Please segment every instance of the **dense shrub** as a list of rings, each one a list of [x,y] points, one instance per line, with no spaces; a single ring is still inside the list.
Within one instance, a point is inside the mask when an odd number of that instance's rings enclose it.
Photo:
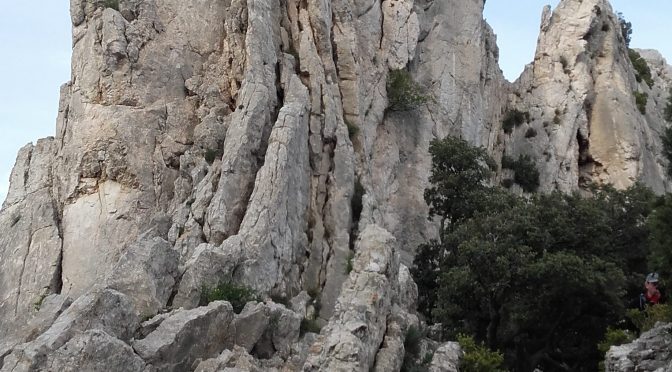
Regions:
[[[408,71],[402,69],[398,70],[391,70],[388,75],[387,82],[388,109],[394,111],[405,111],[412,110],[427,102],[429,98],[425,90],[417,83],[413,79]]]
[[[536,137],[538,133],[537,133],[536,129],[532,128],[528,128],[525,134],[525,138],[531,138]]]
[[[503,355],[498,352],[492,351],[482,344],[478,346],[473,337],[461,334],[456,336],[464,354],[460,362],[460,372],[503,372],[502,366],[504,361]]]
[[[635,75],[637,82],[645,81],[649,87],[652,87],[654,83],[651,73],[650,69],[645,59],[636,51],[630,48],[628,51],[630,59],[635,70]]]
[[[609,350],[611,346],[617,346],[625,344],[633,341],[637,337],[631,331],[617,328],[608,327],[605,333],[604,339],[598,344],[598,349],[601,353],[605,353]]]
[[[410,326],[406,332],[404,343],[404,347],[405,353],[401,370],[401,372],[425,372],[429,370],[429,365],[431,362],[431,354],[420,361],[421,343],[426,334],[414,326]]]
[[[111,8],[115,10],[119,11],[119,0],[104,0],[103,2],[103,6],[106,8]]]
[[[426,190],[436,215],[453,222],[442,225],[440,240],[421,245],[411,271],[419,288],[419,309],[429,321],[443,324],[443,335],[450,339],[460,333],[472,335],[477,342],[502,352],[506,366],[512,370],[527,372],[536,369],[551,370],[594,371],[603,357],[597,346],[604,338],[608,326],[619,324],[624,319],[626,305],[641,292],[642,279],[647,271],[649,224],[653,195],[651,191],[638,185],[622,191],[609,187],[591,188],[592,197],[561,193],[539,194],[523,197],[514,195],[499,187],[483,187],[475,194],[470,194],[472,182],[459,187],[461,179],[486,181],[484,174],[474,178],[474,166],[458,168],[454,164],[470,164],[465,158],[470,149],[446,148],[461,145],[454,138],[434,144],[443,151],[433,153],[432,188]],[[660,231],[669,235],[663,223],[672,221],[672,199],[669,214],[660,214]],[[461,206],[457,211],[440,203],[459,195]],[[445,176],[455,188],[445,188]]]
[[[305,318],[301,320],[300,329],[300,335],[302,336],[306,333],[320,333],[322,327],[321,326],[318,320],[307,319]]]
[[[672,88],[670,88],[667,101],[666,106],[664,110],[664,119],[669,122],[672,122]]]
[[[514,169],[516,164],[516,161],[511,157],[507,155],[503,155],[502,157],[501,164],[503,169]]]
[[[645,114],[646,112],[646,107],[648,99],[648,94],[646,93],[634,91],[633,95],[635,98],[635,102],[637,107],[641,114]]]
[[[540,175],[533,160],[527,155],[520,155],[513,168],[515,173],[514,177],[514,181],[522,187],[525,192],[535,192],[539,186],[539,179]]]
[[[236,313],[240,313],[247,302],[261,300],[254,290],[244,286],[240,286],[233,283],[226,282],[222,282],[215,287],[203,287],[201,293],[200,305],[203,306],[215,301],[228,301],[232,306]]]
[[[516,160],[505,154],[502,158],[502,169],[510,169],[514,171],[514,181],[522,187],[525,192],[535,192],[539,185],[539,173],[534,162],[532,160],[530,156],[526,155],[520,155],[518,159]]]
[[[505,133],[510,134],[514,127],[518,127],[527,121],[529,121],[529,112],[524,112],[514,109],[507,112],[506,113],[502,122],[502,127]]]
[[[659,305],[648,306],[643,312],[638,309],[632,309],[628,310],[626,315],[637,328],[640,333],[642,333],[652,329],[657,322],[667,323],[672,322],[672,306],[665,304],[657,304]]]

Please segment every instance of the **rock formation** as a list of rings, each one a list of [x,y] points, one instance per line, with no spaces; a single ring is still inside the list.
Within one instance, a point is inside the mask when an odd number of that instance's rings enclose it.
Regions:
[[[651,372],[668,371],[672,370],[672,324],[657,324],[654,328],[649,331],[642,334],[640,338],[631,343],[619,346],[612,346],[606,355],[605,366],[605,372],[633,372],[637,371],[646,372]]]
[[[660,192],[671,189],[664,175],[658,135],[663,127],[662,112],[672,78],[670,68],[656,51],[640,51],[653,69],[654,86],[637,82],[617,21],[606,0],[563,0],[554,12],[544,11],[536,59],[513,85],[505,81],[499,68],[495,34],[482,18],[482,0],[217,0],[206,2],[166,0],[70,0],[73,32],[72,79],[62,87],[56,135],[20,150],[0,219],[0,370],[17,372],[49,369],[170,370],[398,370],[403,360],[405,331],[420,324],[414,310],[418,291],[408,272],[416,245],[437,236],[438,226],[428,219],[423,194],[431,164],[427,149],[430,141],[452,133],[486,148],[495,158],[531,154],[542,175],[541,190],[577,190],[591,180],[625,187],[640,180]],[[387,75],[402,68],[426,90],[427,102],[409,111],[388,110]],[[259,296],[236,315],[228,302],[202,303],[204,291],[225,282],[253,289]],[[454,371],[460,351],[455,344],[439,345],[431,370]],[[527,123],[506,133],[501,120],[512,109],[528,112]],[[636,107],[632,91],[648,93],[645,116]],[[307,320],[323,327],[319,336],[301,327]]]

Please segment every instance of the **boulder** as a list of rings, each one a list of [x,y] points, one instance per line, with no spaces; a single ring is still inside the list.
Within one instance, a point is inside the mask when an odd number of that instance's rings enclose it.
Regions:
[[[113,372],[143,372],[146,367],[144,361],[134,353],[132,348],[125,343],[101,330],[90,330],[77,335],[53,353],[48,356],[47,361],[50,370],[68,372],[88,371]]]
[[[234,335],[234,329],[232,323],[234,316],[233,307],[227,302],[217,301],[205,306],[190,310],[178,310],[162,321],[158,327],[145,338],[133,342],[133,348],[147,363],[162,371],[179,371],[190,370],[197,359],[217,357],[224,349],[233,347]]]

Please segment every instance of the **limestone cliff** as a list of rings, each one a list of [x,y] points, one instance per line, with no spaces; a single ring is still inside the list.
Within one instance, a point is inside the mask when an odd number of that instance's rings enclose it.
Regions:
[[[661,113],[672,75],[664,60],[653,52],[642,52],[656,72],[653,88],[637,83],[613,12],[605,0],[564,0],[553,14],[545,12],[536,59],[514,85],[505,81],[499,69],[495,34],[482,19],[483,0],[214,0],[210,1],[144,0],[70,0],[73,32],[72,80],[62,87],[56,135],[20,150],[0,217],[0,369],[4,371],[87,368],[113,371],[172,370],[218,371],[231,366],[247,370],[399,370],[404,353],[403,338],[407,328],[419,323],[415,310],[417,290],[407,271],[417,244],[437,236],[437,226],[428,220],[423,194],[431,164],[427,150],[430,141],[453,133],[484,147],[494,156],[532,154],[542,174],[542,190],[576,190],[586,181],[610,182],[622,188],[640,179],[660,191],[668,189],[657,135],[663,126]],[[388,110],[386,82],[390,70],[406,69],[431,98],[420,107],[406,112]],[[252,288],[261,296],[236,315],[227,301],[201,306],[202,291],[225,281]],[[507,135],[500,126],[504,114],[512,108],[530,112],[528,123]],[[444,344],[441,361],[431,364],[437,371],[454,369],[456,347]],[[645,117],[638,112],[632,94],[635,89],[650,93]],[[304,317],[324,326],[319,336],[298,331]],[[527,128],[535,128],[538,136],[526,136]]]

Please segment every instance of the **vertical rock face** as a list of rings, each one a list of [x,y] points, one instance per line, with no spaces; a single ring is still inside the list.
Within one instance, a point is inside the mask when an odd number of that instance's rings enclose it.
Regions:
[[[499,69],[495,34],[482,19],[483,0],[216,0],[212,1],[144,0],[70,0],[73,32],[72,78],[62,89],[55,136],[20,150],[0,217],[0,367],[4,371],[39,370],[49,363],[65,370],[89,358],[92,370],[104,365],[135,370],[150,368],[195,369],[199,358],[212,358],[201,367],[215,366],[318,370],[328,365],[357,370],[400,369],[405,330],[419,322],[413,314],[418,291],[408,273],[416,245],[437,236],[437,226],[428,220],[423,194],[431,165],[428,142],[452,133],[486,148],[493,156],[531,154],[542,173],[542,190],[575,190],[588,181],[610,182],[622,188],[640,179],[659,192],[670,188],[663,175],[658,136],[663,127],[661,115],[672,75],[666,62],[655,51],[640,51],[653,70],[654,86],[637,82],[615,17],[605,0],[563,0],[554,12],[545,11],[536,59],[513,86],[504,80]],[[196,314],[211,314],[202,304],[203,290],[223,283],[249,287],[264,301],[264,316],[239,318],[238,323],[264,321],[252,341],[239,334],[237,348],[213,326],[181,322],[172,339],[156,336],[172,324],[163,312],[182,307]],[[404,69],[425,90],[426,102],[409,111],[388,110],[387,78],[390,71]],[[276,314],[296,328],[301,318],[311,314],[326,327],[313,345],[311,335],[296,340],[297,329],[274,325]],[[529,111],[529,122],[506,135],[500,124],[507,109]],[[214,340],[205,352],[190,350],[181,335],[203,334]],[[306,304],[297,310],[279,310],[270,297]],[[650,95],[644,116],[635,105],[633,90]],[[151,322],[140,327],[140,319],[154,316]],[[115,351],[88,358],[102,349]],[[229,310],[220,320],[230,324]],[[437,362],[432,368],[454,368]]]
[[[640,180],[660,193],[671,188],[669,182],[665,177],[659,137],[664,123],[662,116],[664,91],[670,86],[669,69],[661,57],[646,53],[653,68],[654,85],[650,88],[645,81],[637,81],[621,31],[620,24],[607,0],[564,1],[551,13],[549,7],[544,10],[539,40],[534,62],[528,66],[516,83],[508,107],[529,113],[529,120],[505,137],[505,153],[510,156],[528,154],[535,159],[541,174],[541,190],[573,191],[592,182],[602,184],[609,183],[618,188],[625,188]],[[650,98],[644,115],[638,108],[635,101],[635,92],[647,94]]]

